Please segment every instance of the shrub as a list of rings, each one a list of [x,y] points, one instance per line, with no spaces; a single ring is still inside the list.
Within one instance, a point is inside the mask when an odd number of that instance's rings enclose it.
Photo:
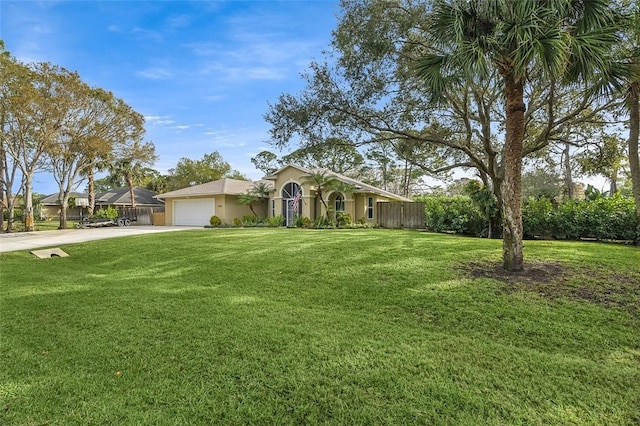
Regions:
[[[544,238],[549,238],[553,235],[554,213],[553,206],[550,200],[544,197],[538,199],[531,197],[523,203],[523,233],[525,238],[533,238],[537,236]]]
[[[523,206],[523,225],[525,238],[531,238],[538,236],[546,238],[550,237],[558,239],[576,240],[582,238],[592,238],[600,240],[639,240],[638,223],[635,213],[633,200],[617,195],[608,198],[602,197],[592,197],[592,199],[578,200],[571,200],[554,208],[553,204],[548,199],[528,199]]]
[[[271,217],[267,219],[267,225],[271,227],[278,227],[283,226],[284,222],[285,224],[285,219],[282,215],[278,215],[278,216]]]
[[[236,217],[236,218],[233,219],[233,225],[239,227],[243,225],[243,223],[241,219]]]
[[[96,211],[94,215],[95,218],[106,218],[110,220],[114,220],[118,218],[119,215],[118,210],[111,206],[106,208],[102,208]]]
[[[437,232],[452,232],[462,234],[478,236],[482,235],[485,229],[486,225],[482,212],[475,206],[470,197],[464,196],[422,196],[415,200],[425,203],[425,220],[427,229]]]
[[[314,222],[313,226],[317,229],[325,229],[334,228],[334,224],[333,223],[330,219],[325,216],[319,216]]]
[[[214,215],[210,218],[209,222],[212,227],[217,227],[221,226],[222,222],[220,218],[218,216]]]
[[[298,216],[296,219],[295,226],[298,227],[307,228],[311,227],[312,222],[311,221],[308,217],[304,216]]]
[[[638,223],[633,200],[616,194],[612,197],[605,198],[601,197],[590,200],[570,201],[562,205],[555,211],[554,230],[554,237],[561,239],[568,239],[591,238],[602,240],[610,239],[617,240],[640,240],[638,233]]]
[[[367,224],[367,219],[363,216],[361,217],[357,220],[357,222],[358,224],[363,225]]]
[[[351,225],[352,223],[352,218],[350,214],[349,213],[341,212],[341,211],[336,213],[336,222],[338,227],[347,227]]]

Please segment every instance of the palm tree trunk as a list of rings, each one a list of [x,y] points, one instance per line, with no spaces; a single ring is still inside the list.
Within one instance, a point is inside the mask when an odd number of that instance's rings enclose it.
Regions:
[[[128,174],[125,178],[129,189],[132,209],[135,209],[136,207],[134,189],[133,182],[130,176]]]
[[[631,176],[633,194],[635,202],[638,219],[640,222],[640,169],[639,146],[640,120],[640,82],[633,82],[629,92],[629,99],[630,117],[629,124],[630,126],[628,144],[630,172]]]
[[[5,200],[7,200],[5,194],[5,183],[4,178],[6,167],[6,155],[0,146],[0,232],[2,232],[4,226],[4,222]]]
[[[629,92],[629,107],[630,111],[628,148],[629,158],[630,172],[632,184],[632,188],[636,209],[636,213],[638,221],[636,239],[636,244],[640,244],[640,167],[639,144],[640,122],[640,81],[632,82]]]
[[[523,270],[523,239],[522,212],[521,180],[522,168],[522,158],[525,121],[524,86],[522,80],[518,80],[509,72],[505,72],[503,76],[505,84],[506,110],[506,133],[505,150],[503,159],[504,165],[504,179],[502,183],[503,235],[503,266],[505,270],[513,272]]]
[[[322,190],[316,190],[317,194],[323,206],[324,206],[326,218],[330,220],[329,210],[328,206],[323,198],[322,194]]]

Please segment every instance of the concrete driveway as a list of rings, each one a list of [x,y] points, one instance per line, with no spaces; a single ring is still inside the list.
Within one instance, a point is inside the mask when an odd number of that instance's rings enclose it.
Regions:
[[[31,250],[36,248],[53,247],[81,242],[143,234],[177,231],[193,229],[203,229],[200,227],[176,226],[131,226],[129,227],[116,227],[73,229],[31,232],[9,233],[0,233],[0,252],[7,252],[25,250]]]

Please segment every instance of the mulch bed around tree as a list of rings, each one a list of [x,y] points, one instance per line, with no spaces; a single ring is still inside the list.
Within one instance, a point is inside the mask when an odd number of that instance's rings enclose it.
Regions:
[[[499,291],[509,294],[517,292],[532,292],[551,300],[558,299],[581,300],[590,302],[600,306],[620,308],[629,312],[635,316],[640,316],[640,274],[632,275],[618,272],[614,270],[586,269],[579,269],[557,262],[535,262],[529,261],[522,272],[508,272],[504,270],[501,263],[489,262],[475,262],[463,264],[463,268],[471,278],[488,278],[504,283]]]

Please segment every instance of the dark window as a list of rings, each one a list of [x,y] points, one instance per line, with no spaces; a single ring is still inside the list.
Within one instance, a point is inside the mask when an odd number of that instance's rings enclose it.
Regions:
[[[368,201],[367,210],[367,215],[368,219],[373,219],[374,217],[374,198],[372,197],[368,197],[367,203]]]
[[[335,212],[342,211],[340,212],[345,211],[345,205],[344,196],[341,194],[340,194],[336,196],[335,203]]]

